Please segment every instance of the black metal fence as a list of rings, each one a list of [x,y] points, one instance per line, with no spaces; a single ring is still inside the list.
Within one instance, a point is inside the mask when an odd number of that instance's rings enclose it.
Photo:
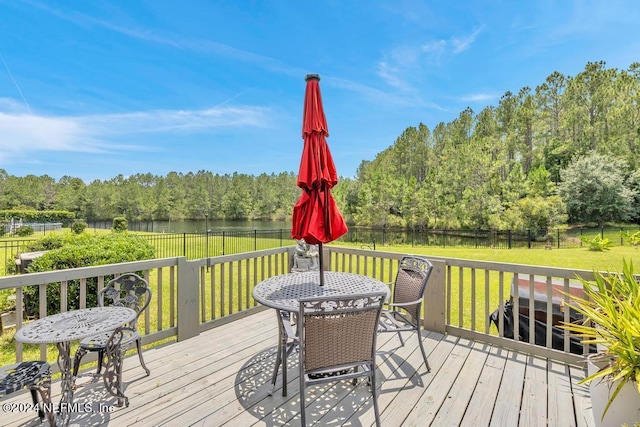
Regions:
[[[443,229],[401,229],[350,227],[349,232],[339,240],[354,243],[374,249],[378,245],[386,246],[395,245],[490,248],[503,249],[521,248],[538,249],[545,249],[579,247],[583,246],[581,236],[591,238],[597,235],[603,238],[607,238],[615,245],[626,245],[626,232],[635,232],[640,230],[638,226],[619,227],[584,228],[545,230],[465,230]]]
[[[530,230],[517,231],[511,230],[468,230],[434,229],[422,230],[357,227],[351,226],[347,234],[341,237],[338,242],[356,244],[363,248],[375,249],[379,247],[398,245],[421,246],[462,247],[508,249],[517,248],[544,249],[578,247],[583,245],[579,236],[593,237],[598,234],[602,237],[607,237],[616,245],[628,244],[624,237],[626,233],[640,230],[637,226],[633,227],[586,228],[574,229],[570,231],[557,229],[548,231]],[[196,233],[158,233],[142,234],[156,249],[157,258],[184,256],[188,259],[196,259],[293,245],[289,229],[274,229],[256,230],[227,230]],[[18,254],[28,251],[28,245],[38,239],[29,238],[17,240],[0,240],[0,256],[4,256],[4,264],[0,267],[1,273],[7,274],[7,266],[13,263]],[[105,228],[110,228],[110,223],[105,223]]]

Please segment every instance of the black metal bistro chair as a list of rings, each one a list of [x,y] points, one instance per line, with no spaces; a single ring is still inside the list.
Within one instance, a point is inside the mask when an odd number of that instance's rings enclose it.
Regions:
[[[129,326],[121,330],[122,336],[118,336],[118,344],[123,354],[134,341],[135,342],[140,363],[148,376],[150,372],[146,366],[142,356],[141,337],[136,328],[137,320],[149,305],[152,296],[147,280],[134,273],[126,273],[109,281],[98,295],[98,302],[99,306],[111,305],[129,307],[137,312],[137,316]],[[97,374],[101,373],[105,351],[114,331],[110,331],[92,336],[82,340],[75,355],[73,376],[77,376],[82,357],[90,351],[98,351],[98,359]]]
[[[404,256],[400,261],[393,290],[392,300],[386,304],[381,316],[378,332],[390,332],[397,333],[403,347],[404,343],[401,332],[414,330],[417,334],[418,341],[424,360],[427,371],[431,372],[424,347],[422,337],[420,333],[422,304],[424,294],[429,277],[433,269],[432,263],[425,258],[414,256]]]
[[[51,402],[51,375],[50,366],[47,362],[41,361],[28,361],[0,367],[0,398],[15,392],[29,388],[34,406],[38,408],[38,413],[41,423],[46,416],[51,426],[55,426],[55,416]]]

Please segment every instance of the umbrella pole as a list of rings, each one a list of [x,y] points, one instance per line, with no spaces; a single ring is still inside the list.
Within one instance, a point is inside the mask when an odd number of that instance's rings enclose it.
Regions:
[[[324,285],[324,271],[323,254],[322,243],[318,243],[319,249],[319,278],[320,280],[319,285],[322,286]]]

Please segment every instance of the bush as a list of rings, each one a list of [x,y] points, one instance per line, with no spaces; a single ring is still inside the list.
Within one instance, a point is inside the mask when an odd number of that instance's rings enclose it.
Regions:
[[[20,226],[15,232],[16,235],[21,237],[25,237],[30,236],[34,234],[34,229],[30,226]]]
[[[636,247],[640,245],[640,231],[637,231],[633,233],[632,233],[628,231],[622,236],[627,239],[630,244],[631,245]]]
[[[118,232],[124,232],[128,230],[128,223],[125,217],[115,217],[113,220],[112,229],[113,231]]]
[[[147,240],[139,236],[127,233],[93,234],[84,233],[80,234],[67,233],[61,236],[53,236],[41,240],[28,248],[28,251],[44,250],[48,248],[49,252],[34,260],[26,270],[30,273],[127,262],[155,258],[155,249]],[[25,307],[28,316],[36,316],[39,312],[39,291],[38,286],[24,287]],[[60,311],[60,282],[47,284],[47,314],[53,314]],[[80,280],[68,280],[67,285],[67,292],[68,310],[79,309],[80,285]],[[87,307],[97,306],[97,278],[88,278],[86,283]],[[105,276],[105,282],[114,277]]]
[[[607,238],[603,238],[597,233],[593,238],[589,238],[585,236],[580,236],[580,240],[585,244],[589,245],[589,250],[594,251],[601,251],[608,250],[615,245]]]
[[[82,234],[88,226],[88,224],[83,220],[80,219],[75,221],[74,222],[71,227],[72,232],[76,234]]]

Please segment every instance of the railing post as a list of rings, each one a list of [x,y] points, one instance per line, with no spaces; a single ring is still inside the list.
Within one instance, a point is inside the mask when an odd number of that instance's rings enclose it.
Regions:
[[[178,264],[177,309],[178,315],[177,336],[177,340],[180,341],[199,335],[199,283],[197,265],[194,261],[187,261],[185,257],[178,257]]]
[[[429,278],[425,291],[423,307],[424,309],[424,316],[423,325],[426,330],[441,333],[446,333],[446,262],[439,260],[432,260],[434,269]]]

